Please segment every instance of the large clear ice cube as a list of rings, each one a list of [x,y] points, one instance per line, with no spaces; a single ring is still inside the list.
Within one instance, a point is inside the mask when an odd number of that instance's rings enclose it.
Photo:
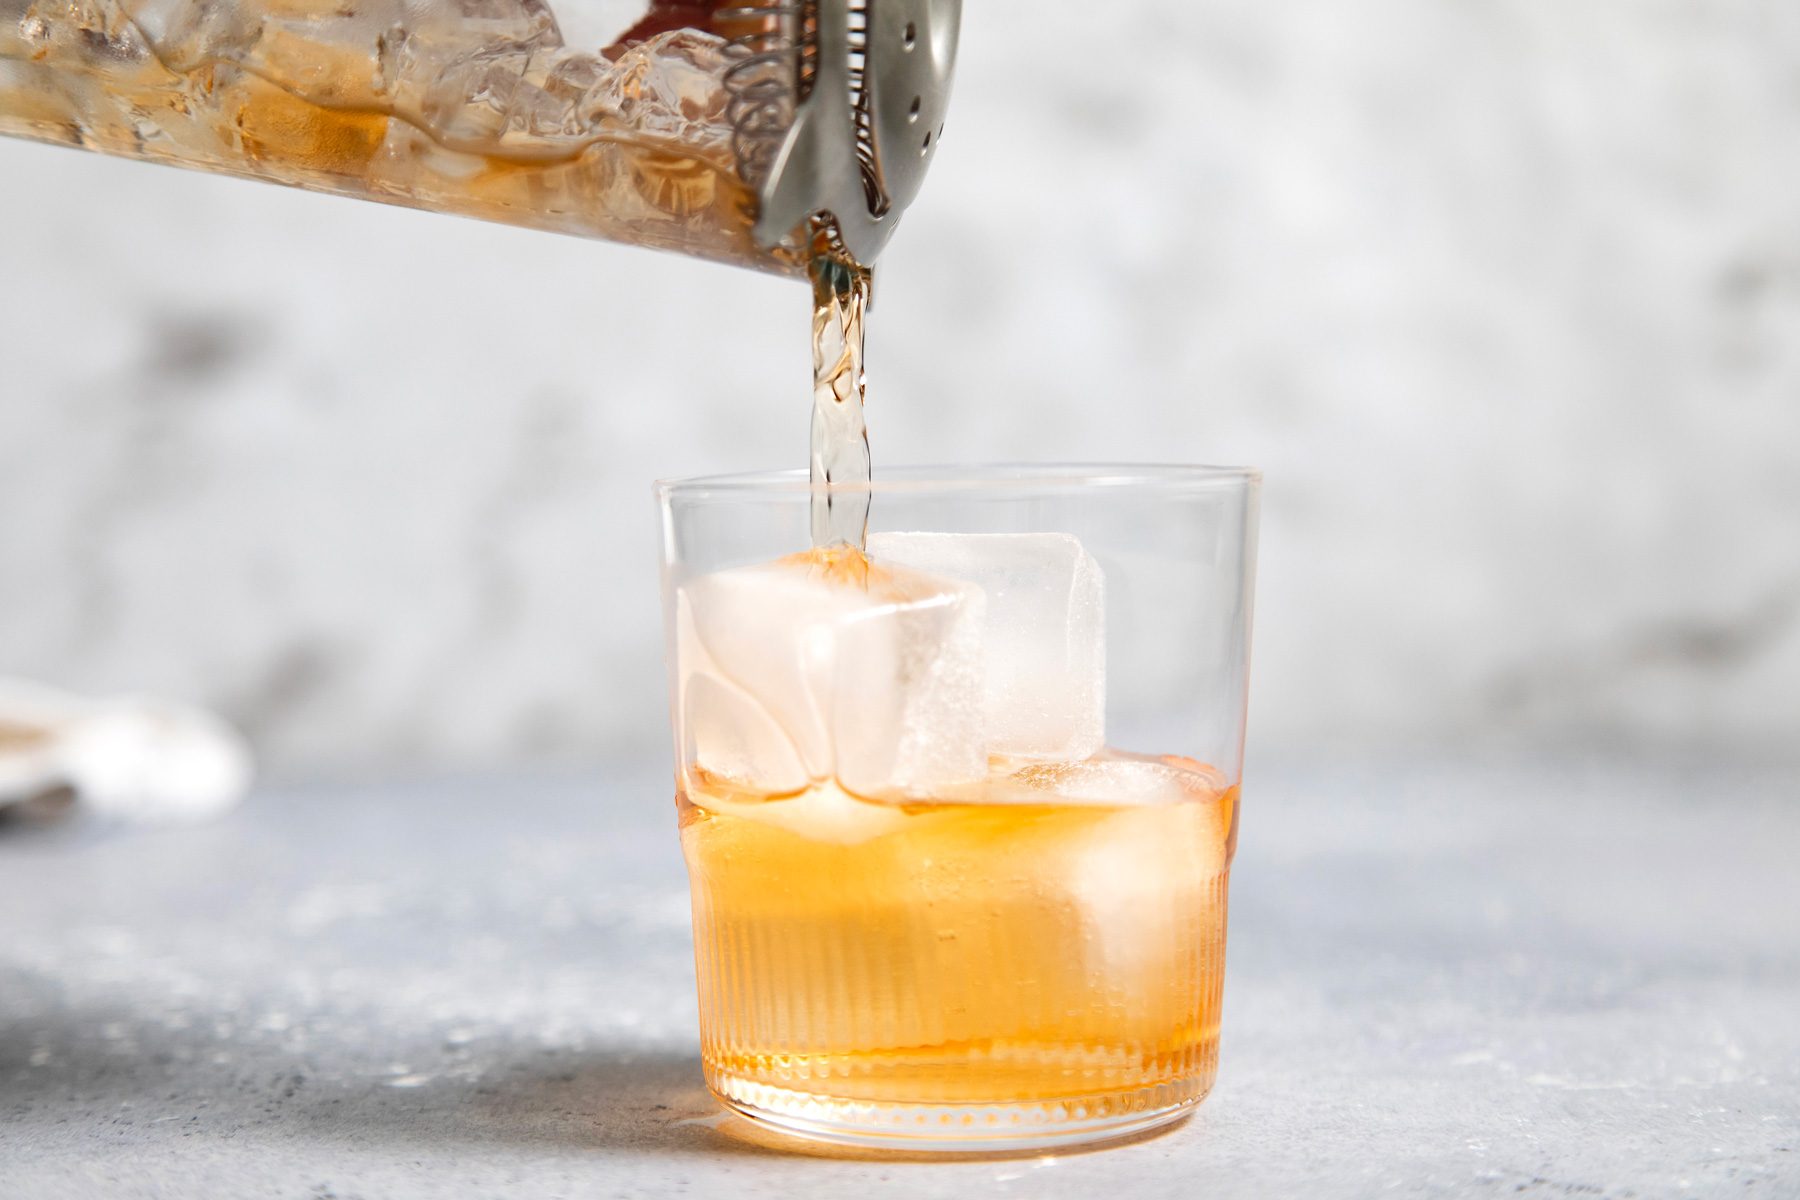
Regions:
[[[1105,621],[1104,580],[1100,567],[1073,536],[1059,533],[985,534],[896,532],[872,534],[867,545],[875,561],[909,567],[978,586],[986,596],[984,719],[990,753],[1027,760],[1067,762],[1087,758],[1101,749],[1105,740]]]
[[[1010,802],[1045,803],[1135,807],[1164,806],[1197,800],[1209,801],[1225,791],[1224,781],[1212,770],[1190,760],[1160,760],[1114,753],[1085,761],[1033,764],[998,781],[990,791]]]
[[[871,797],[926,795],[981,779],[988,763],[982,728],[982,595],[979,588],[903,568],[870,565],[853,551],[834,548],[702,576],[677,589],[678,714],[684,762],[764,794],[792,792],[833,777],[851,793]]]

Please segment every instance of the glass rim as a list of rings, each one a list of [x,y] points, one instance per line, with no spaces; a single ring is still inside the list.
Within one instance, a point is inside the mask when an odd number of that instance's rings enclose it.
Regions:
[[[1049,489],[1068,491],[1119,489],[1185,492],[1231,490],[1259,485],[1263,477],[1260,469],[1237,466],[1161,463],[1009,463],[881,466],[871,482],[826,484],[823,489],[834,494],[867,492],[871,495],[967,491],[1023,491]],[[661,501],[810,494],[814,490],[806,468],[722,474],[655,481],[654,492]]]

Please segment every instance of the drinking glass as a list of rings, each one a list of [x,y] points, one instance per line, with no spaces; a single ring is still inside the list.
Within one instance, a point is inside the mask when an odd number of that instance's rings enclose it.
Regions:
[[[873,484],[812,486],[800,471],[658,483],[679,831],[690,879],[704,1072],[710,1089],[732,1110],[793,1135],[834,1142],[934,1151],[1021,1149],[1111,1138],[1178,1120],[1207,1095],[1217,1070],[1229,871],[1237,834],[1259,479],[1250,469],[1197,466],[1058,465],[891,469]],[[868,506],[868,558],[844,546],[808,549],[814,503]]]

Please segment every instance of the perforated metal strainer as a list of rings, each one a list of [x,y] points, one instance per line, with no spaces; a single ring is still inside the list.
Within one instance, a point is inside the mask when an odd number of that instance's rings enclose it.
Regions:
[[[916,196],[942,135],[957,45],[962,0],[806,0],[802,2],[739,7],[728,15],[747,29],[732,44],[738,60],[726,75],[740,176],[758,193],[755,236],[766,247],[778,242],[811,216],[829,213],[846,250],[860,262],[870,264],[894,232],[902,212]]]

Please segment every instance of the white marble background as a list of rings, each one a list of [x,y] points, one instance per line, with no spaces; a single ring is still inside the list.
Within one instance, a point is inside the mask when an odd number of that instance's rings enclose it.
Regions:
[[[1254,462],[1268,472],[1251,754],[1472,747],[1800,756],[1800,8],[1787,0],[1360,0],[1123,0],[1079,5],[971,4],[948,136],[934,175],[886,260],[871,344],[878,462],[1083,457]],[[86,690],[153,689],[212,703],[243,724],[278,770],[415,769],[559,756],[660,753],[665,739],[649,481],[656,476],[801,463],[806,439],[804,294],[793,284],[652,254],[321,198],[18,143],[0,147],[0,670]]]

